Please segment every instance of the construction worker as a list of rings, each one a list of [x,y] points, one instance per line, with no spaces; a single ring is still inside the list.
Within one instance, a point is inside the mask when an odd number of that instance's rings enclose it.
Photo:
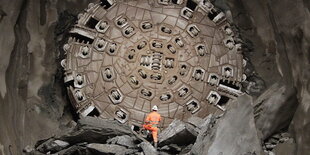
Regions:
[[[148,114],[148,115],[145,120],[145,125],[144,123],[143,128],[152,132],[152,136],[154,141],[154,147],[157,148],[158,138],[157,139],[158,129],[158,125],[161,120],[161,117],[159,113],[157,113],[158,109],[158,108],[156,105],[152,107],[152,112]]]

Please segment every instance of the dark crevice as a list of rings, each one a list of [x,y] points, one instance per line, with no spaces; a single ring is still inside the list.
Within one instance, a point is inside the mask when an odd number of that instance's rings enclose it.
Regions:
[[[94,18],[90,17],[88,21],[85,26],[86,26],[92,29],[95,29],[95,27],[98,23],[99,21]]]
[[[97,108],[95,108],[86,116],[90,116],[95,117],[93,116],[99,117],[100,113]]]
[[[222,95],[218,103],[216,103],[220,106],[225,106],[228,102],[230,99],[229,97]]]
[[[67,83],[67,84],[63,82],[64,75],[64,71],[60,65],[60,61],[66,58],[65,53],[63,49],[63,45],[67,42],[70,36],[69,32],[75,23],[77,19],[76,15],[73,14],[67,11],[64,11],[59,14],[58,20],[56,23],[54,31],[54,41],[56,49],[55,52],[57,52],[55,60],[57,65],[57,70],[55,74],[55,82],[60,85],[57,87],[60,87],[61,91],[60,93],[63,97],[67,104],[65,104],[61,118],[66,116],[64,115],[67,114],[71,114],[73,118],[74,121],[77,121],[79,117],[75,110],[71,106],[69,97],[67,91],[67,86],[69,85],[73,85],[73,80],[71,84]]]
[[[85,36],[81,35],[77,33],[71,33],[70,36],[74,38],[74,39],[80,43],[87,43],[92,44],[94,40]]]
[[[223,80],[221,80],[220,79],[219,84],[221,84],[234,89],[238,90],[241,88],[238,86],[233,84],[233,81]]]
[[[192,0],[188,0],[186,5],[189,9],[194,10],[196,9],[197,5],[197,3]]]
[[[209,12],[207,16],[208,16],[210,20],[213,20],[217,15],[217,13],[215,12]]]
[[[104,7],[106,9],[110,8],[112,5],[107,1],[109,0],[100,0],[101,2],[101,4],[100,5]]]
[[[41,0],[39,1],[40,5],[40,25],[45,25],[46,23],[46,8],[47,0]]]

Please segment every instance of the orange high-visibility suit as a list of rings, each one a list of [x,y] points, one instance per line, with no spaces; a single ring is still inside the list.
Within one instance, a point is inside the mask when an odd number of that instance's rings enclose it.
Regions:
[[[150,113],[149,113],[145,120],[145,124],[142,126],[146,129],[150,131],[152,131],[152,136],[155,143],[159,142],[158,141],[157,135],[158,133],[158,127],[157,127],[160,121],[161,121],[161,117],[160,114],[155,111],[154,111]]]

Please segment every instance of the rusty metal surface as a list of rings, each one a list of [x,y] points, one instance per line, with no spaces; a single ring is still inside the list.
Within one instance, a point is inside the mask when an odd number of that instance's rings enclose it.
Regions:
[[[150,111],[153,105],[158,105],[159,111],[163,118],[161,126],[166,128],[174,118],[183,120],[193,115],[200,117],[204,117],[210,113],[218,111],[224,111],[228,101],[241,94],[240,87],[243,76],[242,70],[243,66],[240,45],[235,43],[232,30],[223,13],[207,1],[189,0],[128,0],[124,1],[102,0],[95,4],[90,4],[86,10],[79,15],[77,24],[71,31],[71,37],[64,46],[67,56],[62,62],[65,72],[65,81],[72,104],[78,113],[83,116],[92,115],[94,110],[98,111],[97,117],[108,118],[114,118],[123,123],[128,123],[139,126]]]

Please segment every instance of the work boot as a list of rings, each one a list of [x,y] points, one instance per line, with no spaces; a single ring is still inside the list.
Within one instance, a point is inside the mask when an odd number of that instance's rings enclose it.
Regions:
[[[155,142],[154,143],[154,148],[157,149],[157,144],[159,143]]]

